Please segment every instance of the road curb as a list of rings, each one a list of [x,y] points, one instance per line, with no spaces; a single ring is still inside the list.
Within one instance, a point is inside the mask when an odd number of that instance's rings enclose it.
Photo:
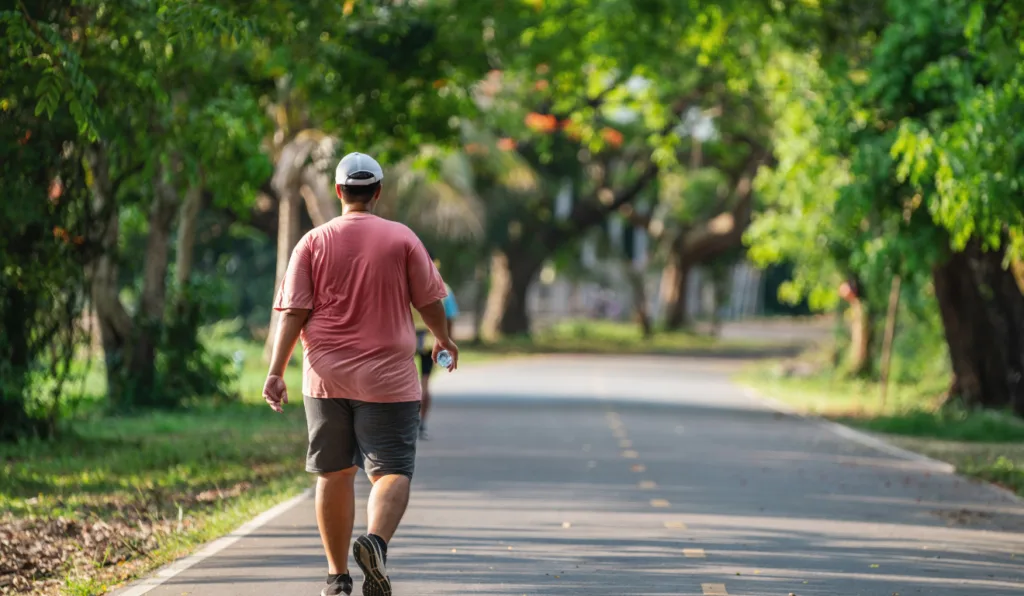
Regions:
[[[301,501],[310,497],[313,493],[312,489],[306,489],[302,493],[267,510],[242,525],[230,533],[206,544],[193,554],[179,559],[157,570],[147,577],[136,581],[121,590],[113,593],[114,596],[141,596],[158,587],[177,575],[208,558],[212,557],[258,529],[297,504]]]

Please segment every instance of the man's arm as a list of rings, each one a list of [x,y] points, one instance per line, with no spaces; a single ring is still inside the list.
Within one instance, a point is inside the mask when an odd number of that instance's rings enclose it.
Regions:
[[[288,362],[292,355],[303,327],[311,311],[307,309],[290,308],[281,311],[272,350],[271,362],[268,375],[283,376]]]
[[[441,349],[446,349],[452,354],[453,363],[449,370],[457,369],[458,350],[449,333],[449,323],[442,300],[437,300],[421,308],[417,308],[424,322],[437,341],[433,351],[434,359]]]
[[[287,389],[283,377],[287,364],[290,359],[302,329],[311,311],[307,309],[289,308],[281,311],[273,344],[271,362],[263,392],[263,396],[272,409],[278,412],[284,411],[281,406],[288,403]]]

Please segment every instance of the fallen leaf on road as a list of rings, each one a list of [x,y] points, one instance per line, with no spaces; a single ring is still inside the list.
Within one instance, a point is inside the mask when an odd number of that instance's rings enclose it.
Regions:
[[[563,522],[562,524],[562,528],[566,529],[571,528],[571,525],[573,525],[569,522]]]
[[[878,568],[881,566],[878,564],[871,564],[870,567],[873,568]]]

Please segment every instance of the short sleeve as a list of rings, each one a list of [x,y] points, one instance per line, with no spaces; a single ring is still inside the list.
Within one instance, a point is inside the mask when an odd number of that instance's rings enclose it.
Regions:
[[[307,235],[298,243],[292,253],[282,285],[274,303],[274,309],[279,311],[293,308],[312,310],[314,302],[314,289],[311,252]]]
[[[423,244],[414,235],[413,244],[407,257],[407,271],[411,304],[418,309],[444,298],[447,294],[443,280]]]

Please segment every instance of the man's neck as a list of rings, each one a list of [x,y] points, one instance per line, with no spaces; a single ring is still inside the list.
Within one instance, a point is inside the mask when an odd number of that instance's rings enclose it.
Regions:
[[[346,215],[352,213],[371,213],[368,204],[362,203],[343,203],[342,210],[342,215]]]

